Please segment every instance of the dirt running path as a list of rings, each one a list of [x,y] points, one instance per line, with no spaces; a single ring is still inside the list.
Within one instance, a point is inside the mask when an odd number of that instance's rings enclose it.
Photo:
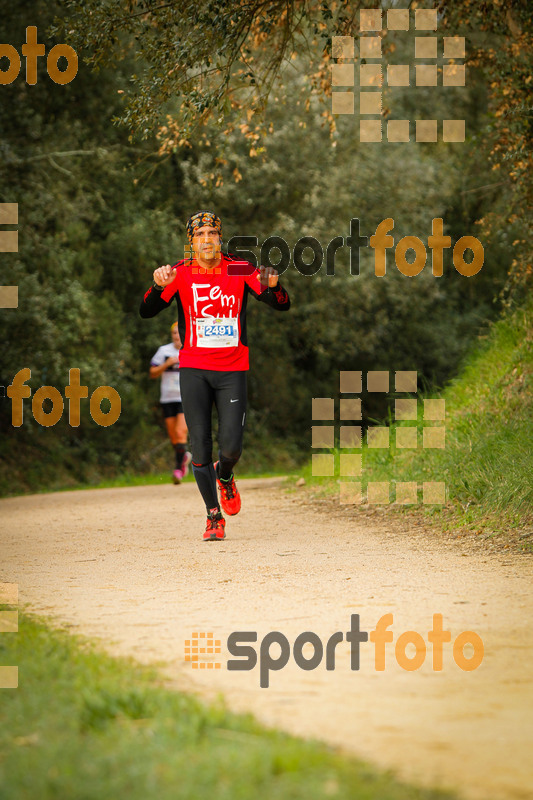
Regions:
[[[228,540],[218,545],[201,542],[202,508],[194,484],[86,491],[1,500],[0,580],[18,583],[20,602],[72,625],[75,631],[100,638],[113,654],[129,654],[144,662],[161,661],[176,685],[212,698],[222,691],[231,709],[252,712],[263,722],[337,745],[418,783],[459,788],[465,797],[519,800],[533,797],[533,560],[522,555],[494,553],[418,531],[403,530],[387,515],[377,515],[377,524],[339,508],[308,506],[298,494],[287,495],[276,480],[242,480],[243,508],[238,517],[228,520]],[[351,614],[360,613],[362,629],[369,631],[385,613],[394,613],[394,640],[407,629],[420,632],[427,641],[433,613],[442,613],[453,639],[464,630],[475,630],[484,640],[485,657],[480,669],[465,673],[456,666],[449,645],[445,645],[444,670],[433,672],[430,648],[422,668],[407,673],[396,664],[394,646],[388,643],[386,671],[374,671],[374,645],[362,645],[361,670],[351,672],[348,643],[338,644],[336,671],[326,671],[324,662],[313,671],[302,671],[291,660],[284,670],[271,673],[271,688],[259,689],[259,671],[227,672],[226,640],[231,631],[258,631],[259,640],[270,631],[281,630],[292,644],[298,633],[312,629],[326,642],[332,632],[349,630]],[[192,669],[184,660],[184,642],[195,631],[212,631],[222,642],[221,669]]]

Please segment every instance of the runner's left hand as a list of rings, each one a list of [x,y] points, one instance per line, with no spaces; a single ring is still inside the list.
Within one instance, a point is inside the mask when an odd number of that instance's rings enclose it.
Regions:
[[[273,267],[266,267],[262,266],[259,268],[260,276],[260,281],[262,285],[272,288],[276,286],[278,282],[279,278],[278,273]]]

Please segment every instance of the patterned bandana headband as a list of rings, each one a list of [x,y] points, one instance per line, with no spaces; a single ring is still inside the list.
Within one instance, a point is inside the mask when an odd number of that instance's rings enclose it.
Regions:
[[[192,239],[195,229],[208,225],[215,228],[221,236],[221,221],[219,217],[212,212],[204,211],[199,211],[188,219],[186,226],[188,240],[192,244]]]

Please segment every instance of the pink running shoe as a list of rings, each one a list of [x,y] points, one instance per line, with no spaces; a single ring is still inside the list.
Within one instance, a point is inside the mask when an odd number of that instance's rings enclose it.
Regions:
[[[192,459],[192,454],[188,451],[186,451],[181,465],[182,479],[184,479],[188,473],[189,465]]]
[[[180,484],[184,476],[183,471],[180,469],[175,469],[172,475],[172,479],[174,484]]]

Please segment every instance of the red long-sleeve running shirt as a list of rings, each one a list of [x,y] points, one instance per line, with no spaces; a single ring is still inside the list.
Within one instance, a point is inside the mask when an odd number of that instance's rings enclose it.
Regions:
[[[260,283],[259,270],[235,257],[223,254],[219,265],[211,271],[204,270],[192,259],[183,260],[174,265],[175,279],[161,291],[152,286],[145,294],[140,307],[140,317],[150,318],[169,306],[175,297],[178,308],[178,328],[183,346],[180,352],[180,366],[222,371],[240,371],[249,369],[249,353],[247,344],[246,309],[248,293],[277,310],[284,311],[290,308],[290,300],[287,292],[279,283],[273,288],[268,288]]]

